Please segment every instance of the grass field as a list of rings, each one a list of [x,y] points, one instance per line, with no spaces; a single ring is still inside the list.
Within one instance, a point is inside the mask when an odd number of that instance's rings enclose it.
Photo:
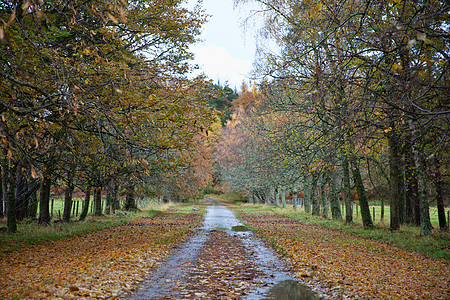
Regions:
[[[370,205],[370,212],[373,220],[375,224],[381,226],[384,224],[389,223],[390,217],[390,207],[385,205],[384,210],[384,220],[381,220],[381,205]],[[438,212],[436,207],[430,207],[430,219],[432,224],[434,228],[439,228]],[[359,206],[358,209],[358,214],[356,211],[357,206],[353,204],[353,218],[355,222],[361,223],[361,217],[359,211]],[[446,209],[445,211],[446,217],[448,212],[450,209]],[[344,215],[346,211],[342,210],[342,214]],[[331,217],[331,212],[329,214]]]
[[[64,199],[61,197],[54,197],[50,199],[50,215],[56,218],[62,217],[63,212],[64,208]],[[73,198],[72,209],[72,215],[75,216],[79,216],[82,210],[82,209],[84,202],[84,198],[80,197],[75,197]],[[92,198],[89,204],[89,212],[90,214],[93,210],[93,203]],[[106,207],[105,206],[106,201],[102,200],[102,208]]]

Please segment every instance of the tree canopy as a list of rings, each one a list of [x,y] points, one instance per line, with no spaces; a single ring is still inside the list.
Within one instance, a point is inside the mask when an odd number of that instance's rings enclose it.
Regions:
[[[105,187],[111,182],[136,186],[166,182],[172,177],[171,184],[183,190],[189,186],[190,192],[185,192],[185,197],[193,197],[208,180],[208,163],[199,164],[195,153],[209,151],[205,133],[216,119],[216,114],[205,101],[213,96],[205,87],[209,84],[202,78],[190,79],[192,53],[188,51],[189,45],[195,42],[201,26],[206,20],[204,13],[198,8],[191,10],[185,8],[182,1],[155,0],[151,1],[2,1],[0,14],[3,24],[0,34],[0,107],[4,181],[8,190],[13,190],[17,171],[29,180],[40,177],[42,182],[63,180],[69,185]],[[46,194],[41,186],[40,222],[49,223],[45,199]],[[195,176],[185,172],[190,165],[200,168]],[[169,194],[168,190],[152,188],[154,195]],[[211,153],[203,153],[202,160],[209,159]]]
[[[234,173],[228,181],[240,183],[243,193],[252,194],[254,188],[263,185],[267,191],[288,189],[292,190],[305,189],[306,204],[311,203],[313,214],[319,214],[320,202],[327,193],[339,219],[337,193],[342,189],[348,202],[354,184],[365,226],[370,227],[374,225],[367,203],[367,191],[388,194],[391,208],[391,229],[396,230],[402,222],[421,224],[421,234],[429,234],[431,229],[428,210],[429,201],[434,197],[441,198],[448,168],[450,109],[448,44],[449,4],[444,1],[328,1],[316,0],[300,1],[280,0],[274,1],[256,0],[262,8],[258,13],[266,19],[260,34],[265,38],[271,38],[279,44],[280,54],[260,49],[255,68],[255,75],[261,78],[260,92],[262,101],[248,113],[241,115],[239,123],[244,133],[236,131],[238,146],[229,141],[227,129],[223,143],[233,148],[230,152],[239,154],[238,166],[248,163],[241,175],[246,178],[237,179]],[[255,174],[271,177],[271,181],[261,181]],[[323,201],[323,214],[327,216],[327,201]],[[224,170],[230,165],[224,160]],[[445,215],[440,226],[445,227]],[[444,214],[441,200],[440,214]],[[317,185],[321,190],[321,196],[316,189]],[[257,172],[247,172],[257,167]],[[236,3],[252,2],[243,0]]]

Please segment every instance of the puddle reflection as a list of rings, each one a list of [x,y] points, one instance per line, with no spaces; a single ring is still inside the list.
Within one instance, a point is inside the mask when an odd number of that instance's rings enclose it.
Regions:
[[[308,286],[298,283],[294,280],[287,280],[279,283],[272,287],[263,299],[266,300],[314,300],[321,298],[311,290]]]
[[[237,232],[242,232],[251,231],[248,227],[241,225],[237,225],[239,226],[235,226],[231,227],[231,230]]]

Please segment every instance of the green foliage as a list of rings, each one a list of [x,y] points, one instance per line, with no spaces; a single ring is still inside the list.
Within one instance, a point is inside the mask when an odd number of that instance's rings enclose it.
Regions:
[[[49,26],[48,29],[46,37],[49,42],[54,42],[62,39],[69,38],[70,38],[71,34],[69,31],[53,26]]]
[[[203,193],[205,195],[211,194],[215,195],[219,195],[223,193],[220,188],[213,187],[210,182],[207,187],[205,189]]]
[[[231,108],[233,100],[238,98],[238,94],[234,91],[227,85],[223,86],[220,83],[216,84],[210,84],[207,88],[211,96],[207,101],[208,105],[215,110],[220,113],[220,118],[222,126],[224,126],[231,116],[232,110]]]

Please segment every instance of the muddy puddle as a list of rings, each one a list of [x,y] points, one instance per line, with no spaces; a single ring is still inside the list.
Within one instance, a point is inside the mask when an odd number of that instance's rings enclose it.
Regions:
[[[320,298],[317,294],[312,291],[309,287],[298,282],[294,280],[288,280],[277,283],[273,286],[262,299],[267,300],[319,300]]]
[[[251,231],[247,226],[239,225],[237,226],[235,226],[231,227],[231,230],[235,232],[242,232]]]

